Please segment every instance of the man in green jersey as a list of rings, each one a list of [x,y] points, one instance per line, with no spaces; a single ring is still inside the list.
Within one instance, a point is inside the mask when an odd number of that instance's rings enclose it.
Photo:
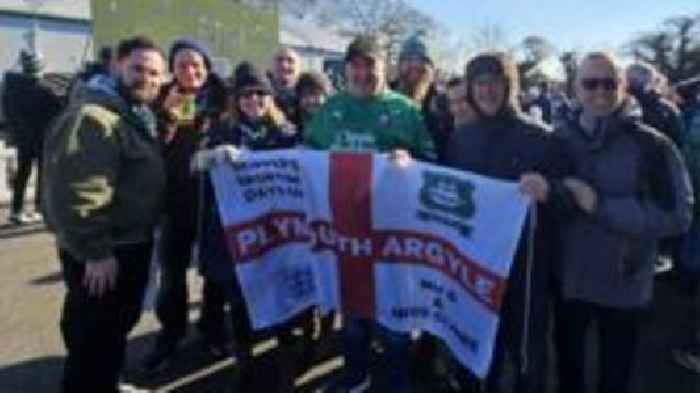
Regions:
[[[330,98],[313,118],[305,132],[306,146],[317,149],[404,153],[397,156],[409,154],[415,158],[429,160],[434,159],[435,153],[432,141],[426,130],[419,108],[408,98],[387,88],[385,72],[385,55],[377,38],[373,36],[358,36],[349,46],[346,53],[345,66],[347,89]],[[378,387],[378,383],[373,383],[373,390],[385,392],[406,392],[410,390],[409,365],[409,352],[410,340],[407,334],[392,332],[365,317],[350,312],[345,314],[342,335],[344,347],[345,371],[342,379],[333,391],[348,392],[358,392],[367,390],[370,384],[369,369],[372,339],[376,338],[384,349],[378,380],[384,386]],[[363,281],[355,285],[367,285]]]

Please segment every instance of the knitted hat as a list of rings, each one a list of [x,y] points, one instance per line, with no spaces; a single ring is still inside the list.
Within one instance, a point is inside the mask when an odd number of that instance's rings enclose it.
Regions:
[[[419,57],[432,64],[432,60],[430,56],[428,46],[426,42],[425,32],[419,31],[413,35],[409,37],[406,41],[404,41],[401,47],[399,58],[400,60],[405,58],[414,57]]]
[[[194,51],[198,53],[202,56],[207,70],[211,71],[212,67],[211,60],[211,55],[209,51],[204,44],[200,42],[190,38],[182,38],[175,41],[172,45],[169,52],[169,68],[170,72],[173,72],[175,58],[178,52],[185,49],[189,49]]]
[[[358,35],[349,45],[346,52],[345,61],[351,61],[354,57],[359,56],[367,58],[384,58],[385,52],[381,45],[379,37],[372,35]]]
[[[238,95],[245,89],[259,89],[272,95],[272,89],[268,80],[251,62],[241,62],[236,68],[233,75],[233,93]]]
[[[326,95],[330,93],[330,82],[325,74],[317,72],[306,72],[301,74],[295,87],[295,93],[297,97],[303,97],[307,92],[319,90]]]

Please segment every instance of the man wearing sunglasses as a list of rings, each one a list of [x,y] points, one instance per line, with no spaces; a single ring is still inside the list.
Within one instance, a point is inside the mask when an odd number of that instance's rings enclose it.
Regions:
[[[570,190],[578,207],[577,212],[561,229],[561,264],[556,282],[560,295],[557,299],[555,339],[559,355],[560,392],[576,393],[585,391],[586,332],[592,321],[596,321],[600,354],[598,392],[631,393],[630,382],[633,362],[636,354],[642,312],[651,300],[657,239],[685,232],[690,224],[693,200],[687,172],[677,149],[669,138],[640,122],[636,106],[626,92],[626,86],[622,71],[612,56],[602,52],[591,52],[582,59],[575,83],[580,112],[569,122],[555,132],[563,141],[567,154],[573,161],[573,177],[564,179],[564,186]]]

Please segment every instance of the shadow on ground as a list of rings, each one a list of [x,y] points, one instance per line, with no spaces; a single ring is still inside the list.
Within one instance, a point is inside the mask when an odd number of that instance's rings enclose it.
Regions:
[[[650,310],[643,331],[643,341],[638,358],[633,391],[639,393],[700,393],[700,375],[690,373],[675,365],[671,360],[670,352],[678,339],[678,329],[686,315],[691,300],[682,295],[673,276],[669,275],[657,281],[656,298]],[[155,334],[134,337],[129,341],[128,363],[124,378],[139,387],[158,392],[209,393],[233,393],[232,387],[236,372],[236,365],[231,359],[217,360],[206,354],[193,326],[190,336],[184,343],[172,367],[159,374],[146,375],[138,371],[138,366],[154,342]],[[0,392],[5,393],[57,393],[62,364],[62,357],[47,357],[28,360],[0,368]],[[320,341],[314,355],[299,357],[297,377],[304,376],[299,392],[317,392],[337,377],[341,361],[339,355],[339,341],[337,335],[333,334]],[[263,353],[257,366],[258,376],[253,392],[274,392],[276,384],[275,365],[277,351],[273,349]],[[595,362],[591,357],[588,363],[589,382],[588,391],[593,393],[596,379]],[[420,380],[416,380],[416,392],[437,392],[436,388]],[[38,285],[56,279],[53,274],[36,279]],[[304,365],[310,365],[310,371],[303,369]],[[390,366],[374,364],[374,367]]]

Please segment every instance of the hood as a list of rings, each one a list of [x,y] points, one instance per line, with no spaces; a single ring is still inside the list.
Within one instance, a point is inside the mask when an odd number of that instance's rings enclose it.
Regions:
[[[518,98],[519,84],[519,79],[517,67],[511,57],[502,52],[493,52],[478,55],[468,62],[466,67],[465,78],[468,87],[467,92],[467,99],[470,104],[482,119],[495,118],[511,118],[517,116],[521,111]],[[472,91],[472,87],[476,78],[483,74],[492,74],[500,76],[504,78],[506,82],[506,88],[505,97],[503,105],[497,114],[493,116],[489,116],[483,113],[475,103]]]
[[[101,92],[112,95],[118,95],[116,89],[116,80],[112,77],[108,75],[102,74],[97,74],[90,79],[87,84],[88,89]]]

